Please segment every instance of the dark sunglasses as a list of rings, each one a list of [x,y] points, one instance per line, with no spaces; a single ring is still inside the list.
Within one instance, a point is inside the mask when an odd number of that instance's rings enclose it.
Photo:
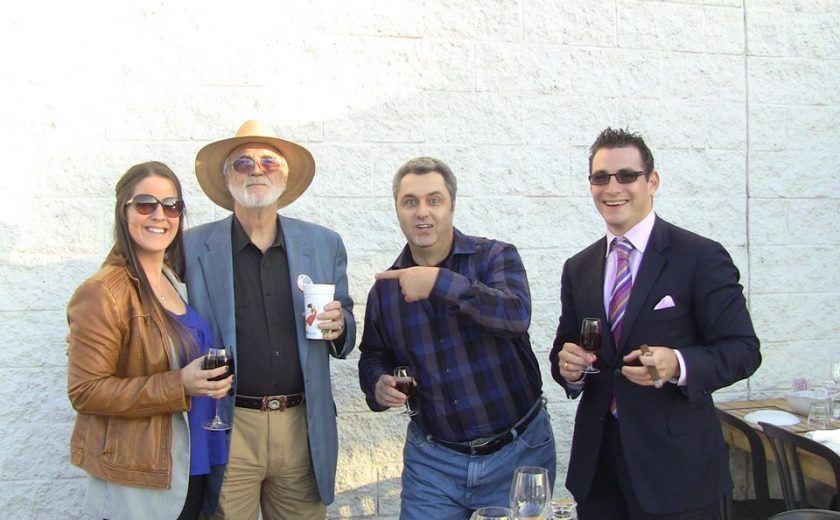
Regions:
[[[635,182],[638,177],[647,174],[643,171],[621,170],[613,174],[608,174],[602,171],[589,175],[588,178],[591,185],[606,185],[610,182],[610,177],[615,177],[618,183],[623,184],[627,184]]]
[[[153,196],[148,194],[139,194],[126,202],[124,206],[134,205],[135,210],[142,215],[149,215],[155,212],[158,204],[160,204],[166,217],[173,218],[179,217],[182,213],[184,209],[184,202],[176,197],[170,197],[160,200]]]
[[[250,157],[242,157],[233,161],[232,166],[235,171],[242,174],[249,174],[253,172],[256,166],[255,160]],[[259,160],[259,164],[262,171],[273,173],[279,171],[282,163],[278,158],[270,157],[263,157]]]

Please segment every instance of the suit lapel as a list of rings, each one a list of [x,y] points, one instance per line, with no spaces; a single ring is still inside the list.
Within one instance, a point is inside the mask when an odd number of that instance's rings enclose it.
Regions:
[[[303,292],[299,289],[297,280],[299,275],[305,274],[312,278],[314,283],[320,283],[324,281],[315,279],[312,258],[312,250],[310,238],[300,226],[298,221],[281,216],[281,225],[283,229],[293,303],[295,317],[301,317],[304,311]],[[308,343],[305,339],[304,319],[295,320],[301,369],[305,370],[308,351]]]
[[[601,350],[598,356],[601,361],[610,365],[615,356],[615,345],[610,331],[608,318],[606,314],[603,295],[604,291],[606,260],[606,236],[592,247],[592,254],[585,259],[587,266],[583,273],[582,287],[593,289],[584,291],[584,299],[580,307],[586,315],[578,316],[581,320],[586,317],[599,317],[602,325],[602,339]]]
[[[652,230],[649,240],[633,285],[623,320],[622,332],[617,350],[617,357],[629,350],[637,347],[638,345],[627,345],[627,340],[639,316],[648,297],[667,262],[663,253],[669,246],[668,233],[668,224],[657,217]]]
[[[225,345],[235,351],[236,346],[233,275],[231,235],[232,216],[221,221],[212,232],[205,243],[206,247],[198,257],[201,266],[215,321],[220,327],[219,334]]]

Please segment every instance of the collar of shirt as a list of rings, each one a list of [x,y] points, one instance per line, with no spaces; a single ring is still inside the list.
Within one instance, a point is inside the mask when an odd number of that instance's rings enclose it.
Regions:
[[[456,228],[453,227],[454,235],[452,248],[449,254],[437,267],[444,266],[453,255],[464,254],[472,254],[478,251],[478,238],[465,235]],[[407,243],[400,254],[390,269],[399,269],[417,266],[412,256]]]
[[[634,249],[630,255],[630,266],[632,279],[635,281],[641,261],[643,255],[650,237],[655,220],[655,214],[652,210],[648,215],[627,232],[623,236],[633,245]],[[603,297],[605,312],[609,316],[609,303],[615,280],[615,276],[617,269],[617,253],[611,250],[610,245],[616,236],[607,230],[606,262]]]
[[[622,236],[628,240],[639,253],[643,254],[650,237],[655,220],[655,214],[652,210],[650,213],[626,233]],[[607,230],[606,234],[607,246],[605,256],[610,256],[610,245],[617,236]]]
[[[233,219],[231,240],[232,252],[234,255],[252,243],[250,238],[242,225],[234,213]],[[277,231],[273,242],[270,247],[281,247],[285,252],[285,242],[279,213],[276,218]]]

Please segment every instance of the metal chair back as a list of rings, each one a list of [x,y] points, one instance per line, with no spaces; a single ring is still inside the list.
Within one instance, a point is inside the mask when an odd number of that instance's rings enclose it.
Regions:
[[[798,450],[806,451],[826,460],[832,468],[835,476],[835,490],[840,490],[840,456],[829,448],[813,440],[789,431],[778,426],[760,422],[762,428],[770,441],[777,463],[786,509],[790,510],[811,507],[808,498]],[[831,509],[837,510],[837,499],[832,499]]]
[[[777,512],[782,508],[773,508],[770,501],[767,471],[767,465],[764,447],[758,432],[743,420],[719,409],[716,409],[719,420],[731,426],[743,434],[748,442],[750,449],[753,482],[755,494],[754,512],[757,518],[768,518],[773,512]],[[731,495],[727,499],[727,507],[723,518],[728,519],[733,517],[731,510]]]
[[[811,509],[798,509],[779,513],[769,518],[768,520],[833,520],[840,519],[840,512],[827,510]]]

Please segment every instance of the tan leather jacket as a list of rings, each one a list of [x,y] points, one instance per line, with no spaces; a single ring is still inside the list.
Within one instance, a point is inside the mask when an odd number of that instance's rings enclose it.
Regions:
[[[78,412],[71,440],[71,462],[96,477],[117,483],[164,490],[170,486],[171,472],[172,413],[188,410],[189,402],[180,379],[180,370],[170,370],[169,341],[153,323],[141,305],[137,279],[131,276],[122,258],[112,255],[101,269],[78,288],[68,304],[67,314],[70,331],[68,337],[68,395],[74,409]]]

